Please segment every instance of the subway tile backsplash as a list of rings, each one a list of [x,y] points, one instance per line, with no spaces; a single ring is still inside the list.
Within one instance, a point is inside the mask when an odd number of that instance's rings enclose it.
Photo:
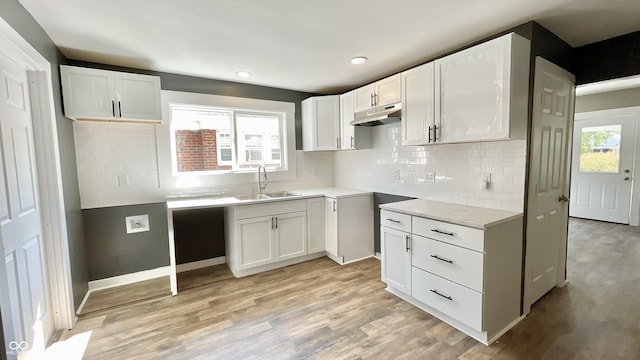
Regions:
[[[420,146],[401,146],[400,124],[376,126],[373,130],[373,149],[335,152],[335,186],[359,189],[490,208],[518,211],[523,211],[524,203],[524,184],[526,165],[526,140]],[[481,175],[490,174],[491,182],[488,189],[483,190]],[[435,172],[436,183],[427,181],[427,172]]]

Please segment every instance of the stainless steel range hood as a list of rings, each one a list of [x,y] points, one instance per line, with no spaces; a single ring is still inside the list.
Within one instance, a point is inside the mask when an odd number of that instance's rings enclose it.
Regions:
[[[373,108],[363,111],[354,114],[354,120],[350,122],[350,125],[357,126],[373,126],[391,123],[400,121],[402,104],[400,103],[399,103]]]

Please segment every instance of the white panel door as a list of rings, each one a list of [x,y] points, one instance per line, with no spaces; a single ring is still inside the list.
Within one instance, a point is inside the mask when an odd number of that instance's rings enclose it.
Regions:
[[[126,119],[139,119],[162,120],[160,98],[160,79],[157,77],[135,74],[121,73],[114,73],[117,105],[117,111],[120,117]]]
[[[274,228],[275,222],[274,217],[267,216],[257,218],[243,219],[236,222],[238,236],[240,240],[238,249],[239,257],[238,269],[245,269],[266,264],[273,262],[275,258],[273,248]]]
[[[574,85],[572,75],[543,59],[537,57],[534,91],[533,123],[529,175],[527,230],[526,236],[525,311],[538,299],[555,286],[564,278],[564,266],[559,266],[566,250],[566,232],[568,221],[568,211],[566,203],[568,199],[568,178],[567,163],[569,147],[571,123],[573,119]]]
[[[8,346],[12,340],[26,345],[26,351],[22,355],[31,355],[35,357],[45,346],[53,332],[44,262],[44,247],[41,230],[36,167],[27,73],[26,66],[16,63],[4,54],[0,52],[0,130],[2,142],[0,161],[0,219],[1,237],[4,253],[7,281],[0,290],[9,294],[10,315],[13,322],[13,339],[4,339]]]
[[[570,216],[627,224],[629,223],[633,165],[636,139],[635,140],[637,114],[621,115],[616,109],[588,114],[577,114],[574,126]]]
[[[283,214],[275,216],[275,222],[274,226],[276,231],[276,261],[302,256],[307,254],[306,212],[297,212],[295,213]]]
[[[388,285],[411,296],[411,238],[410,234],[394,229],[382,226],[380,231],[381,237],[381,275],[382,281]]]

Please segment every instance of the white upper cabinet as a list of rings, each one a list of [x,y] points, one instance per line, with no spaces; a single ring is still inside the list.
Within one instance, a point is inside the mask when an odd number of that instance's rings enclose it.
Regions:
[[[354,90],[355,104],[355,112],[364,111],[374,107],[384,106],[390,104],[402,102],[402,81],[401,74],[397,74],[376,82]]]
[[[529,78],[530,41],[512,33],[450,55],[435,61],[435,117],[440,123],[437,142],[445,143],[525,138],[526,134]]]
[[[350,122],[354,120],[354,90],[340,95],[340,150],[350,150],[371,148],[372,144],[372,131],[371,127],[356,126],[350,125]]]
[[[63,97],[65,116],[74,120],[142,121],[160,122],[162,118],[160,96],[160,78],[156,76],[143,75],[62,65],[61,70]]]
[[[330,96],[323,96],[311,97],[302,101],[303,151],[337,150],[340,145],[340,141],[339,137],[340,131],[340,98],[337,94]]]
[[[434,63],[432,62],[411,69],[402,73],[402,89],[404,93],[404,97],[402,105],[402,120],[401,124],[402,140],[403,145],[421,145],[435,142],[434,132],[436,128],[434,106]]]

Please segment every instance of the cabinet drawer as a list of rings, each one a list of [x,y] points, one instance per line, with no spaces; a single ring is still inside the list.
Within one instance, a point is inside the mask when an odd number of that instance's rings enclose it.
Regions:
[[[385,226],[391,228],[406,232],[411,232],[411,216],[382,209],[380,211],[380,220],[381,226]]]
[[[452,245],[420,236],[414,235],[412,238],[412,265],[419,268],[475,290],[481,292],[483,288],[483,253]]]
[[[448,223],[414,216],[412,219],[412,232],[415,234],[452,244],[479,251],[484,251],[484,231],[482,230]]]
[[[277,201],[258,204],[249,204],[236,206],[236,219],[241,219],[258,217],[297,212],[306,212],[306,200],[289,200],[287,201]]]
[[[465,324],[478,331],[482,331],[482,294],[417,268],[413,266],[412,271],[412,296],[418,300],[451,317]]]

